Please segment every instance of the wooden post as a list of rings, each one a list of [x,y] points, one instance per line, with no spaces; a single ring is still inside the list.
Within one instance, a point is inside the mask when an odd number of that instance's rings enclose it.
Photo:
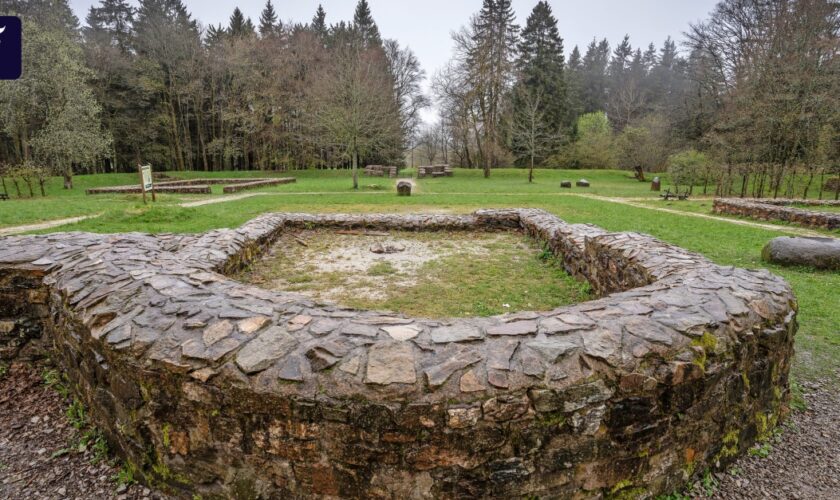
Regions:
[[[153,176],[153,172],[151,168],[151,163],[150,165],[150,171],[151,181],[152,190],[151,188],[152,197],[152,201],[156,203],[155,184]]]
[[[146,192],[145,190],[143,177],[142,172],[142,165],[138,163],[138,173],[140,184],[143,199],[144,205],[147,204]]]

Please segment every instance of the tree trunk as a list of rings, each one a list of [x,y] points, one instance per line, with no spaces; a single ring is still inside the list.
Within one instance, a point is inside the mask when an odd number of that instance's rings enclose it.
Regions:
[[[840,199],[840,174],[838,174],[837,181],[837,188],[835,192],[835,200],[836,200]]]
[[[354,147],[352,155],[352,165],[353,187],[354,190],[358,190],[358,174],[357,170],[358,166],[358,153]]]
[[[534,160],[534,156],[533,151],[530,156],[530,164],[528,182],[531,183],[533,182],[533,178]]]
[[[814,177],[814,173],[813,170],[810,170],[810,173],[808,181],[804,189],[803,195],[803,199],[807,199],[808,197],[808,193]]]
[[[72,170],[72,163],[64,170],[62,175],[63,179],[64,189],[73,189]]]

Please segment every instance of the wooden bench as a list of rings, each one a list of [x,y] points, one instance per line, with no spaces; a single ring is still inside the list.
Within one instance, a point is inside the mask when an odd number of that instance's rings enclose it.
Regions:
[[[0,193],[0,200],[1,200],[5,201],[10,199],[9,195],[5,193]]]

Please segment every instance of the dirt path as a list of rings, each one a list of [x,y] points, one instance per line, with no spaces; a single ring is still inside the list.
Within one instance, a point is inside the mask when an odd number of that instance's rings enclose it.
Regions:
[[[179,206],[188,208],[193,207],[197,207],[219,203],[229,202],[248,198],[256,196],[275,194],[281,194],[277,193],[253,192],[255,193],[247,193],[224,196],[196,201],[180,203]]]
[[[620,198],[586,194],[574,194],[575,196],[607,202],[623,204],[629,206],[684,216],[700,218],[733,224],[780,232],[802,236],[814,236],[823,237],[827,234],[802,228],[791,227],[762,223],[698,213],[659,207],[653,207],[643,203],[639,203],[627,198]]]
[[[0,236],[6,236],[39,230],[48,229],[89,219],[98,217],[102,214],[91,215],[53,220],[39,223],[8,227],[4,228],[0,228]]]

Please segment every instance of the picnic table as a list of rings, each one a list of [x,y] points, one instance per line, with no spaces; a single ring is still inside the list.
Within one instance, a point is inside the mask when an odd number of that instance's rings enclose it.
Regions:
[[[684,201],[688,199],[690,195],[688,191],[681,193],[678,192],[674,193],[671,192],[669,188],[663,193],[659,196],[666,201],[673,199],[677,199],[681,201]]]

